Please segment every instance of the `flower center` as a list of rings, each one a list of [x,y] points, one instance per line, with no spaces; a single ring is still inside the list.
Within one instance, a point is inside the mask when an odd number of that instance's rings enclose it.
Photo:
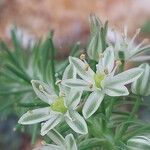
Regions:
[[[51,104],[50,108],[54,111],[61,112],[62,113],[66,113],[67,111],[67,109],[64,104],[64,98],[63,97],[59,97],[53,102],[55,103]]]
[[[101,86],[102,79],[103,81],[106,75],[104,74],[106,73],[98,73],[94,75],[95,84],[97,88],[100,88]]]

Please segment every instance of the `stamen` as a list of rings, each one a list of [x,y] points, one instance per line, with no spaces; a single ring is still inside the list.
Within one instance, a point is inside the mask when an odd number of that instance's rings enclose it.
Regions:
[[[142,44],[147,44],[149,41],[150,40],[146,38],[142,41],[144,43]]]
[[[46,145],[46,143],[43,139],[41,142],[42,145]]]
[[[62,97],[65,97],[65,93],[63,91],[61,94]]]
[[[136,31],[136,35],[137,35],[141,32],[141,28],[138,28]]]
[[[89,88],[92,89],[93,85],[94,84],[89,84]]]
[[[99,54],[99,59],[102,59],[104,56],[104,54],[102,53]]]
[[[39,89],[42,93],[44,90],[44,89],[42,85],[39,85]]]
[[[147,44],[149,41],[150,40],[146,38],[139,44],[138,44],[134,50],[135,51],[136,51],[143,45]]]
[[[89,67],[90,67],[89,64],[85,64],[85,71],[88,71]]]
[[[33,111],[31,110],[27,111],[31,114],[33,114]]]
[[[55,85],[56,83],[56,85],[60,84],[62,80],[57,80],[59,81],[56,81]]]
[[[105,67],[104,72],[106,75],[109,74],[108,68],[106,68]]]
[[[121,65],[122,64],[120,60],[117,60],[115,63],[117,67]]]
[[[82,60],[85,60],[86,56],[83,52],[80,56],[81,61]]]
[[[136,38],[139,33],[140,33],[141,29],[142,28],[138,28],[132,38],[129,44],[129,48],[132,48],[132,44],[133,45]]]

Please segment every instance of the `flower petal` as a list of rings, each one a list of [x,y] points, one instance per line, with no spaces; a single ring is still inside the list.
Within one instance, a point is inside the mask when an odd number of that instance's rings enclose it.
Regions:
[[[77,91],[77,90],[72,88],[69,93],[70,94],[66,95],[65,100],[65,105],[70,108],[75,109],[76,107],[79,103],[81,99],[82,93],[82,91]]]
[[[130,69],[119,74],[114,76],[115,77],[111,78],[111,80],[108,78],[106,79],[105,84],[110,86],[114,84],[120,84],[125,85],[130,83],[138,79],[141,75],[143,71],[142,69],[138,68],[132,68],[134,69]]]
[[[74,138],[72,134],[70,134],[65,137],[65,138],[67,146],[67,149],[70,150],[78,150],[75,139]]]
[[[34,150],[66,150],[61,148],[63,147],[61,147],[56,145],[50,144],[46,144],[48,145],[44,145],[33,149]]]
[[[138,67],[143,69],[143,73],[142,74],[137,80],[132,83],[131,88],[131,89],[134,94],[146,96],[150,95],[150,85],[149,87],[150,83],[150,68],[149,64],[145,63],[143,64],[142,64]]]
[[[66,68],[63,74],[62,80],[71,79],[72,78],[76,78],[76,70],[73,64],[69,64]]]
[[[69,64],[66,68],[63,74],[62,80],[72,79],[76,78],[76,74],[77,75],[75,67],[71,64]],[[61,82],[59,85],[60,92],[59,94],[60,96],[63,95],[65,94],[63,93],[67,94],[65,93],[69,94],[70,92],[70,88],[63,85],[62,84]]]
[[[50,118],[49,119],[49,120],[45,122],[42,126],[41,131],[41,135],[43,136],[49,132],[47,131],[49,131],[54,128],[57,124],[61,122],[62,118],[63,117],[59,114],[54,114],[50,116],[52,117]]]
[[[150,60],[150,56],[143,55],[145,56],[137,56],[130,59],[129,61],[139,62],[148,61]]]
[[[50,113],[50,108],[48,107],[44,107],[46,108],[40,108],[29,111],[22,116],[19,120],[18,123],[23,124],[33,124],[41,122],[49,119],[51,114]]]
[[[93,80],[94,72],[91,68],[87,66],[89,64],[84,63],[84,62],[77,58],[73,57],[70,56],[69,59],[70,63],[72,63],[76,69],[79,76],[84,80],[88,82],[92,82]],[[87,69],[85,68],[88,67]]]
[[[87,118],[88,118],[93,114],[94,114],[100,105],[104,97],[104,93],[102,93],[102,92],[97,90],[97,91],[92,92],[86,101],[83,107],[83,108],[82,112],[84,117]]]
[[[31,82],[34,90],[36,94],[40,99],[49,104],[51,104],[57,97],[53,89],[51,89],[53,88],[43,82],[38,80],[32,80]],[[41,87],[41,91],[40,89]]]
[[[83,91],[83,90],[88,91],[92,91],[92,86],[90,86],[94,84],[90,83],[89,83],[83,80],[79,79],[70,79],[62,81],[62,84],[66,86],[71,88],[75,88],[75,89]]]
[[[105,90],[104,90],[107,95],[112,96],[121,96],[128,95],[129,94],[128,90],[125,86],[116,84],[114,85],[105,87]]]
[[[104,51],[104,55],[102,59],[101,57],[97,66],[97,72],[102,72],[106,69],[108,69],[109,74],[112,70],[114,66],[115,57],[114,56],[114,51],[112,46],[109,47]]]
[[[145,135],[140,135],[142,136],[137,136],[133,137],[127,141],[127,145],[129,149],[130,150],[149,150],[150,148],[150,137],[149,137]]]
[[[65,144],[65,140],[61,134],[59,133],[54,129],[53,129],[51,130],[47,133],[47,134],[50,139],[55,143],[58,145],[62,146],[60,147],[65,147],[66,143]]]
[[[81,115],[77,112],[72,110],[70,110],[66,116],[65,118],[68,125],[76,132],[82,134],[87,134],[88,131],[86,122],[85,121]]]

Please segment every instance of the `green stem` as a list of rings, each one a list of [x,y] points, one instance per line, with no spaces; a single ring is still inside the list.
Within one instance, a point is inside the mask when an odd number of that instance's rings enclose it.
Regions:
[[[33,145],[35,144],[38,131],[38,124],[35,124],[33,127],[32,137],[31,142],[32,146]]]
[[[135,103],[131,113],[127,121],[129,121],[133,119],[136,115],[139,109],[141,101],[141,97],[137,97],[137,99]],[[119,133],[121,133],[117,136],[117,140],[121,138],[127,130],[129,126],[128,122],[127,124],[122,125],[122,126]]]
[[[125,63],[125,56],[123,51],[119,51],[118,55],[119,55],[120,60],[122,64],[120,66],[119,71],[122,72],[124,71]]]
[[[125,66],[125,61],[123,60],[121,60],[121,64],[119,69],[121,73],[122,71],[123,73]]]

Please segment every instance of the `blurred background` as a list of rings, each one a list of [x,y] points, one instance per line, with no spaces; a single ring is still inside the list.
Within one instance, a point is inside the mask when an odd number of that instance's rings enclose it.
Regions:
[[[127,25],[129,30],[129,34],[133,36],[133,34],[137,28],[142,28],[142,32],[139,40],[150,37],[150,0],[81,0],[26,0],[0,0],[0,39],[4,41],[11,47],[12,43],[11,44],[12,36],[11,31],[14,26],[17,26],[17,31],[16,36],[22,38],[22,43],[23,47],[27,48],[29,43],[33,45],[39,40],[47,36],[48,31],[53,30],[54,32],[54,44],[58,51],[58,57],[62,59],[68,55],[70,48],[76,42],[80,41],[83,46],[86,44],[89,37],[89,14],[94,13],[104,22],[108,19],[110,28],[115,28],[118,32],[123,31],[123,27]],[[8,107],[4,106],[2,110],[6,107],[5,112],[1,113],[0,111],[0,150],[31,150],[31,146],[30,141],[33,138],[28,134],[21,132],[23,129],[19,131],[14,132],[14,127],[16,127],[18,118],[21,114],[10,111],[6,111]],[[0,96],[0,101],[3,101],[8,96]],[[142,114],[146,119],[150,116],[148,115]],[[8,99],[10,100],[15,97],[10,96]],[[0,63],[3,64],[3,63],[1,58]]]

